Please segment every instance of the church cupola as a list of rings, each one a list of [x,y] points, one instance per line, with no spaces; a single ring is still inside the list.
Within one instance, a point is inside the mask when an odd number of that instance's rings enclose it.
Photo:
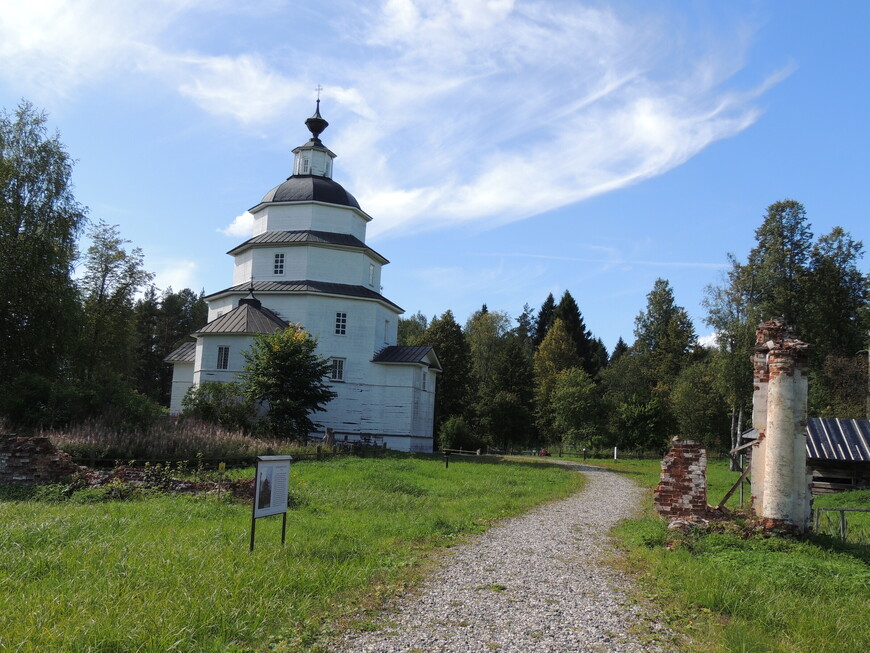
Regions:
[[[323,145],[319,137],[329,124],[321,115],[319,108],[320,100],[317,99],[316,109],[314,114],[305,121],[305,123],[312,135],[311,139],[305,144],[295,148],[293,152],[295,156],[293,171],[293,175],[310,175],[331,178],[332,174],[332,162],[336,155]]]

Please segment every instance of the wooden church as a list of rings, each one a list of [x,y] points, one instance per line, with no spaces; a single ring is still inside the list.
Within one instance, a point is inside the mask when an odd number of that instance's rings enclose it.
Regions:
[[[165,359],[174,366],[170,413],[180,413],[182,399],[191,386],[210,381],[234,381],[242,374],[243,354],[257,334],[270,333],[297,322],[318,339],[318,353],[330,362],[328,380],[337,396],[312,418],[323,428],[332,428],[337,441],[382,443],[395,450],[432,452],[435,387],[440,365],[434,350],[428,346],[397,346],[398,319],[404,310],[381,294],[381,273],[388,260],[365,244],[366,226],[373,218],[363,211],[356,199],[332,178],[334,155],[319,139],[328,122],[321,116],[318,98],[316,112],[304,122],[311,133],[310,141],[294,149],[293,175],[267,193],[250,211],[254,218],[253,236],[229,251],[234,261],[232,285],[207,296],[209,322],[192,335],[197,341],[183,344]]]

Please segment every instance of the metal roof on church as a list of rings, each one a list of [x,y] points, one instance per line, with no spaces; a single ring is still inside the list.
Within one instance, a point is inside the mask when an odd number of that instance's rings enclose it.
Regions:
[[[196,342],[185,342],[165,357],[163,362],[172,363],[191,363],[195,362]]]
[[[197,331],[194,335],[213,334],[252,334],[273,333],[287,327],[288,323],[279,317],[269,309],[250,304],[244,303],[234,309],[210,322]]]
[[[388,346],[378,352],[372,360],[378,363],[407,363],[428,364],[433,369],[442,370],[436,356],[434,362],[430,365],[426,359],[429,353],[433,351],[432,346]]]
[[[364,249],[369,251],[384,262],[389,262],[385,258],[370,248],[365,243],[354,236],[348,234],[311,230],[299,230],[295,231],[270,231],[253,237],[227,252],[231,255],[255,245],[276,245],[296,243],[308,243],[332,245]]]
[[[317,201],[327,203],[347,206],[362,210],[356,199],[338,183],[327,177],[316,175],[293,175],[281,184],[270,190],[262,199],[261,203]]]
[[[807,451],[808,459],[856,462],[870,462],[870,420],[855,420],[831,418],[810,418],[807,424]]]
[[[246,282],[214,293],[205,297],[206,301],[225,294],[245,292],[251,289],[258,293],[318,293],[377,300],[385,303],[403,312],[402,308],[371,289],[362,286],[310,280],[290,280],[286,281],[264,281]]]

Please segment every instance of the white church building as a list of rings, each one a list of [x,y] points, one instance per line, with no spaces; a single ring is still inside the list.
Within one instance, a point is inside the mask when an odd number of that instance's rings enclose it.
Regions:
[[[229,251],[234,261],[232,285],[207,296],[209,322],[193,334],[196,341],[183,344],[164,359],[174,366],[170,413],[181,413],[183,397],[191,386],[210,381],[226,382],[239,379],[244,363],[243,353],[258,334],[270,333],[297,322],[318,339],[317,353],[330,361],[328,381],[337,396],[312,418],[322,429],[333,428],[336,441],[383,443],[395,450],[432,452],[435,387],[440,365],[433,348],[426,346],[397,346],[397,325],[403,310],[380,293],[382,268],[389,261],[365,244],[366,226],[372,218],[362,210],[355,198],[332,178],[334,155],[318,138],[328,124],[320,115],[318,98],[315,114],[304,122],[312,134],[308,142],[294,149],[293,175],[267,193],[250,211],[254,219],[253,236]]]

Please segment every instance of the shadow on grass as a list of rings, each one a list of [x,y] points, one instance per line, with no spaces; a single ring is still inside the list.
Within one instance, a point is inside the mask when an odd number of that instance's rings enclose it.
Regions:
[[[810,534],[807,538],[808,541],[822,549],[834,553],[847,555],[870,566],[870,545],[864,544],[845,542],[834,536],[819,534]]]

